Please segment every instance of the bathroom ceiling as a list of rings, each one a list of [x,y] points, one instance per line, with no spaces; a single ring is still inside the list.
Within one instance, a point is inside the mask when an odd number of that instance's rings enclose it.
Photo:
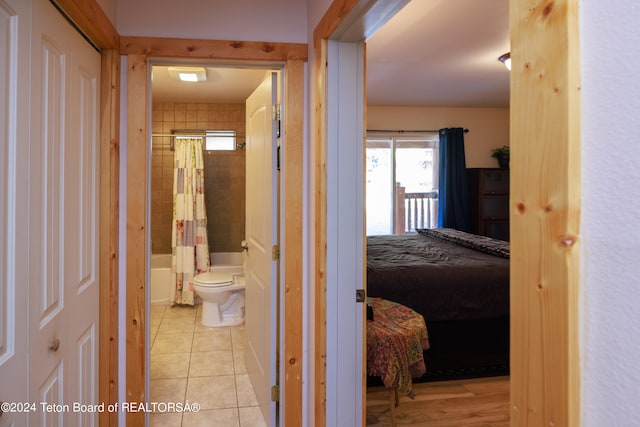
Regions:
[[[249,69],[214,67],[206,67],[207,80],[203,82],[183,82],[170,76],[168,70],[170,66],[162,66],[154,65],[152,69],[152,98],[154,102],[203,103],[243,103],[264,78],[266,70],[262,69]],[[186,64],[184,66],[196,66],[199,64]]]
[[[509,72],[497,58],[509,50],[508,0],[413,0],[390,21],[367,41],[367,101],[369,105],[436,106],[443,107],[509,107]],[[166,66],[153,66],[152,92],[154,101],[173,102],[243,102],[263,78],[265,70],[207,67],[207,82],[191,83],[180,82],[169,78]]]

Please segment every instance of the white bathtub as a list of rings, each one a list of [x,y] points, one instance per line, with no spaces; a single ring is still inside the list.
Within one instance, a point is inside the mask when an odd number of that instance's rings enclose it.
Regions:
[[[171,254],[152,254],[150,262],[150,303],[154,305],[170,305],[173,299],[174,293],[174,280],[171,267]],[[239,266],[243,265],[244,258],[241,252],[233,253],[211,253],[210,259],[212,263],[211,268],[212,270],[219,266]]]
[[[173,298],[173,293],[174,283],[171,266],[171,254],[152,254],[150,262],[150,303],[154,305],[170,305]]]

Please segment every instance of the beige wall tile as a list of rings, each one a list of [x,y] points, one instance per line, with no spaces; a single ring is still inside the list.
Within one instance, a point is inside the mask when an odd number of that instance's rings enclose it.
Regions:
[[[205,197],[208,215],[208,234],[211,252],[239,252],[239,242],[244,239],[245,205],[245,152],[240,150],[233,152],[209,152],[205,154]],[[153,133],[169,133],[175,129],[235,129],[238,136],[238,142],[245,142],[245,104],[211,104],[153,103]],[[173,151],[169,151],[170,138],[153,138],[152,174],[151,181],[152,192],[161,192],[162,194],[152,198],[151,210],[152,222],[151,226],[152,244],[152,253],[171,253],[172,192],[173,184]]]

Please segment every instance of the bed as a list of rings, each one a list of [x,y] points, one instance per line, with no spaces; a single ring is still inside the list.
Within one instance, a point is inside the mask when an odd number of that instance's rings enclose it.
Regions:
[[[414,310],[423,316],[428,327],[430,347],[424,354],[427,370],[421,381],[465,378],[508,374],[509,356],[509,243],[481,236],[477,236],[451,229],[420,230],[417,234],[378,236],[367,236],[367,296],[382,298],[402,304]]]

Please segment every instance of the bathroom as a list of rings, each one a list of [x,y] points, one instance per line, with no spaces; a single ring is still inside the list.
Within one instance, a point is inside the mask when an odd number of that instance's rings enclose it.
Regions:
[[[245,153],[243,146],[245,139],[245,99],[251,91],[238,95],[217,91],[216,87],[199,85],[203,82],[181,83],[168,76],[168,66],[154,65],[152,73],[152,120],[150,234],[151,241],[150,296],[150,401],[182,401],[199,402],[202,411],[195,413],[151,414],[151,426],[185,426],[206,424],[244,427],[265,425],[244,365],[244,326],[207,327],[201,323],[203,305],[197,295],[195,305],[170,305],[173,295],[171,265],[175,137],[167,136],[182,130],[188,135],[207,130],[221,130],[236,131],[235,150],[204,150],[204,188],[207,217],[207,232],[211,264],[216,267],[222,265],[242,265],[241,241],[245,239]],[[229,89],[235,87],[236,80],[257,88],[266,70],[219,68],[206,67],[208,83]]]

